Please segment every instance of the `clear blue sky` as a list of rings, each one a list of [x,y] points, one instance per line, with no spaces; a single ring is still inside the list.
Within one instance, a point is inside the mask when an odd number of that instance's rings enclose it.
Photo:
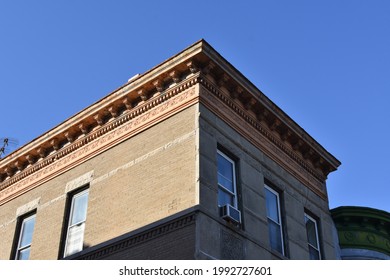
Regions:
[[[331,208],[343,205],[355,205],[372,207],[390,211],[389,161],[390,157],[390,96],[390,1],[271,1],[267,0],[249,1],[124,1],[74,0],[0,1],[0,74],[1,118],[0,137],[11,137],[19,140],[19,146],[25,144],[104,96],[123,84],[136,73],[142,73],[182,50],[201,38],[205,39],[219,52],[342,163],[338,171],[330,174],[327,184]]]

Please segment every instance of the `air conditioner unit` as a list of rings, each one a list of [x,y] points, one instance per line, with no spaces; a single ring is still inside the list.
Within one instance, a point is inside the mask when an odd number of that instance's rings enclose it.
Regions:
[[[239,210],[228,204],[225,205],[220,207],[219,206],[220,211],[220,215],[223,219],[239,224],[241,223],[241,213]]]

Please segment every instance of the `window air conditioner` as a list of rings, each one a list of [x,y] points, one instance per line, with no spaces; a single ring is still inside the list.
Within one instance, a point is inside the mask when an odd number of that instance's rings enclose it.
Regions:
[[[223,219],[239,224],[241,223],[241,213],[239,210],[228,204],[225,205],[218,208],[220,208],[220,215]]]

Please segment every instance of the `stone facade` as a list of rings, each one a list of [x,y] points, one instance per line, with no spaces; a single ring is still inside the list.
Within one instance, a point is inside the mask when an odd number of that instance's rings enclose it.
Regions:
[[[326,176],[341,164],[211,47],[202,40],[142,75],[136,77],[106,97],[6,157],[0,161],[0,259],[14,258],[20,220],[27,213],[35,210],[36,218],[31,247],[30,259],[57,259],[63,257],[70,194],[81,187],[89,186],[89,194],[82,251],[67,258],[86,259],[113,259],[117,258],[136,259],[309,259],[308,243],[304,215],[308,213],[317,220],[320,256],[325,259],[336,258],[326,187]],[[241,223],[235,224],[222,217],[218,206],[217,151],[227,153],[235,162],[237,208],[241,213]],[[284,253],[275,252],[270,243],[264,187],[266,183],[279,194]]]
[[[288,258],[295,259],[306,259],[308,249],[304,219],[305,210],[315,215],[321,222],[322,252],[324,258],[335,259],[334,243],[331,231],[333,226],[332,220],[329,214],[328,202],[310,190],[296,178],[290,174],[228,125],[203,106],[200,106],[200,164],[201,168],[200,179],[200,203],[208,214],[200,224],[201,231],[199,251],[223,259],[224,244],[216,241],[229,234],[243,243],[243,258],[256,259]],[[243,223],[243,228],[229,227],[228,223],[220,218],[217,203],[217,184],[216,177],[217,171],[216,154],[218,148],[228,150],[237,160],[238,166],[239,194]],[[281,199],[281,205],[283,213],[282,218],[284,225],[284,230],[286,253],[282,256],[271,250],[269,243],[266,207],[264,187],[266,181],[282,194]],[[210,231],[216,240],[208,238]],[[221,229],[221,224],[227,228]]]

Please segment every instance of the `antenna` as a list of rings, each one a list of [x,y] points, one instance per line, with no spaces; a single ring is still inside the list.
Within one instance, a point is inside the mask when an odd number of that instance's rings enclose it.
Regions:
[[[7,154],[12,150],[18,145],[18,140],[11,138],[8,137],[4,138],[0,138],[0,159]]]

